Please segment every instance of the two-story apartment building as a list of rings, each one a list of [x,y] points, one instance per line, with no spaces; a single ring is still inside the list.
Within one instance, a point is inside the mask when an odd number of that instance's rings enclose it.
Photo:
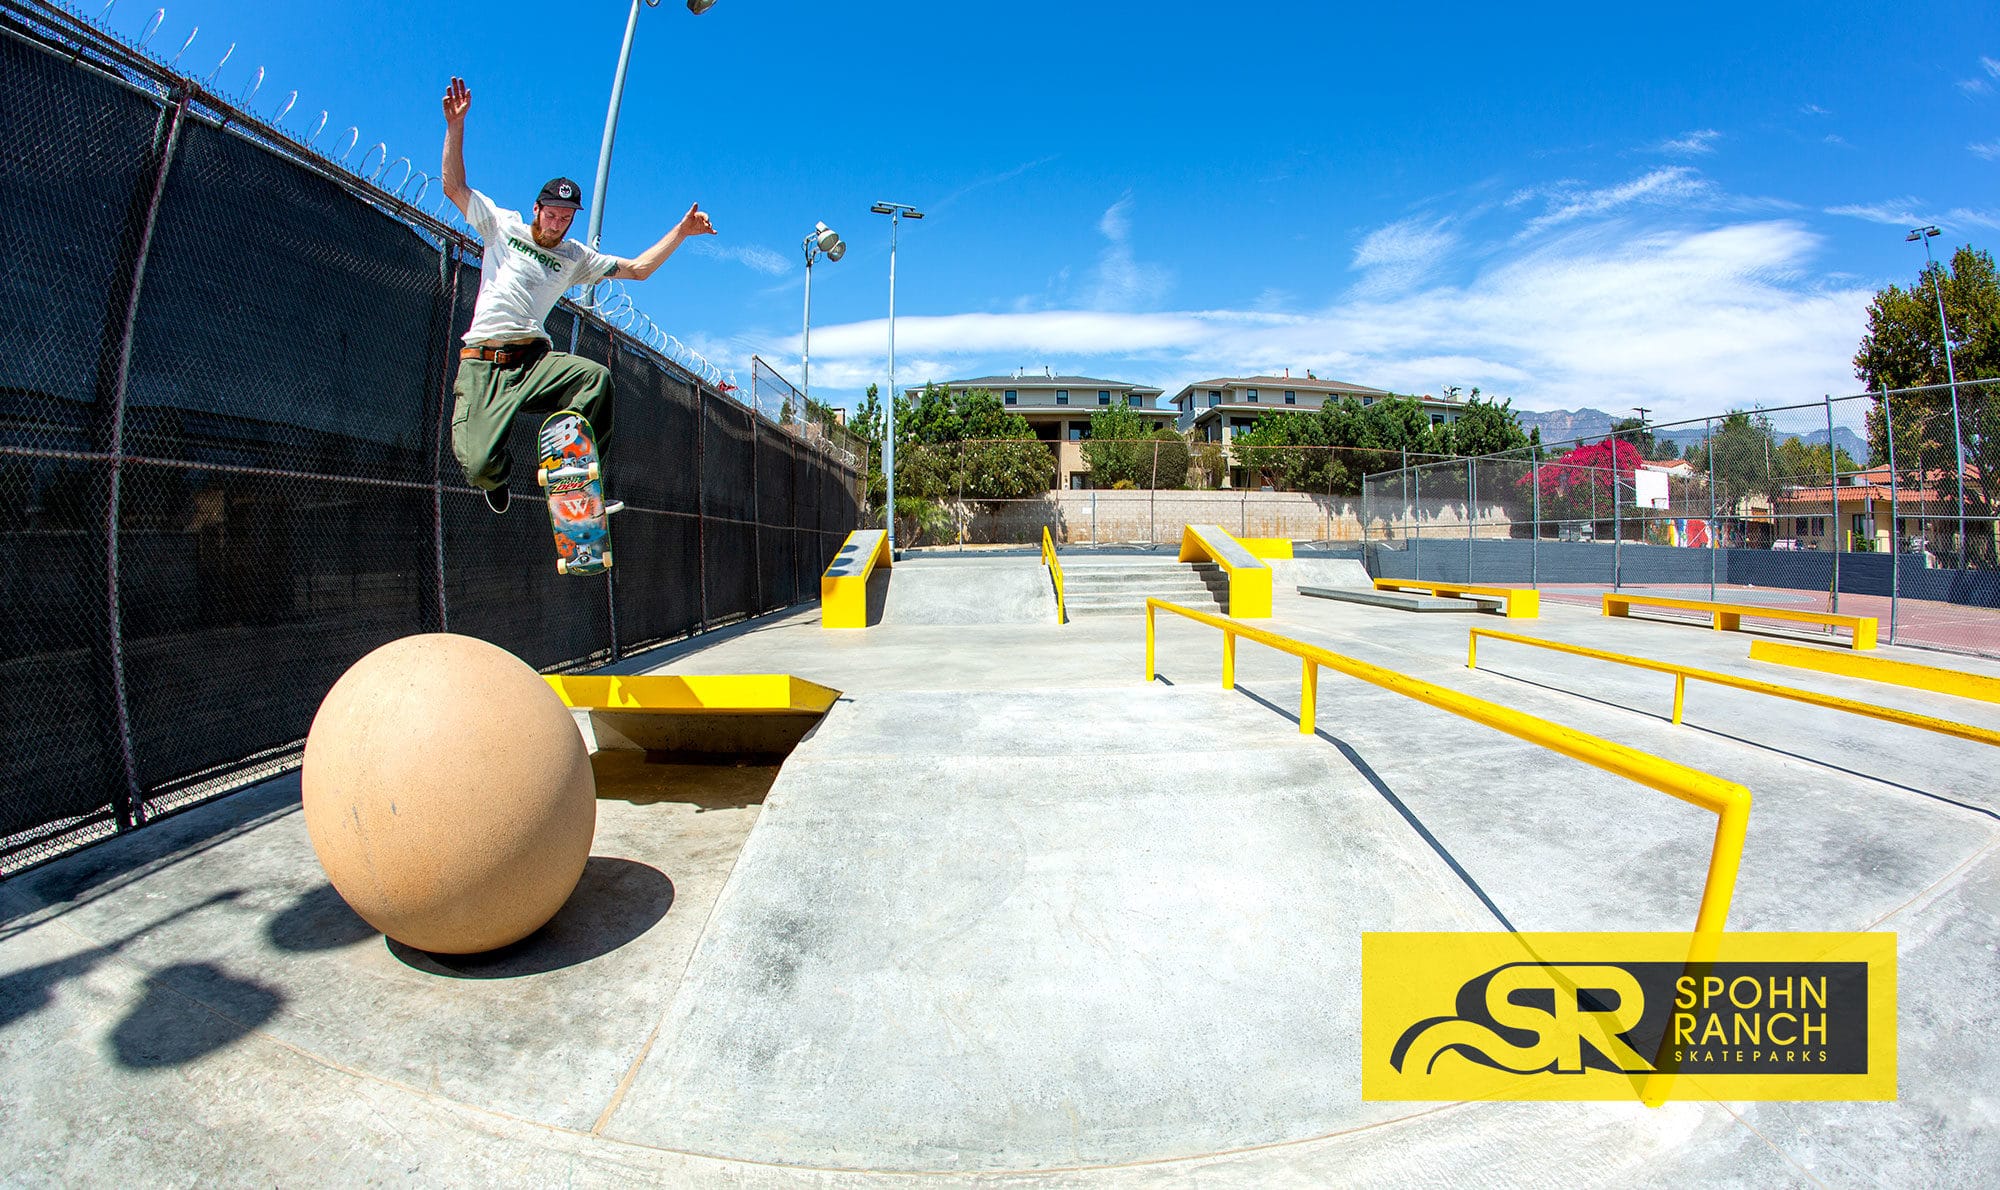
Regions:
[[[1177,415],[1156,405],[1163,390],[1137,383],[1076,376],[1058,376],[1046,372],[1040,376],[1024,373],[953,380],[937,385],[957,395],[983,388],[1000,398],[1007,412],[1022,416],[1058,458],[1055,485],[1059,488],[1087,488],[1089,468],[1079,445],[1089,436],[1090,418],[1096,410],[1114,405],[1128,406],[1143,415],[1154,428],[1173,428]],[[912,398],[922,393],[923,385],[903,390]]]
[[[1365,406],[1395,396],[1392,392],[1349,383],[1320,379],[1308,372],[1304,378],[1290,378],[1288,371],[1283,375],[1216,378],[1187,386],[1171,399],[1181,431],[1193,431],[1197,440],[1228,444],[1238,430],[1244,430],[1274,413],[1317,409],[1328,403],[1352,398]],[[1455,422],[1465,403],[1423,394],[1419,399],[1434,425]]]
[[[1315,377],[1309,370],[1303,378],[1290,377],[1288,369],[1283,375],[1215,378],[1187,386],[1172,398],[1179,429],[1195,440],[1221,444],[1227,453],[1237,433],[1249,429],[1260,420],[1277,413],[1317,409],[1330,402],[1352,399],[1365,406],[1397,395],[1389,391]],[[1465,402],[1425,395],[1417,398],[1435,426],[1456,421]],[[1232,454],[1226,474],[1231,487],[1255,482],[1236,463]]]

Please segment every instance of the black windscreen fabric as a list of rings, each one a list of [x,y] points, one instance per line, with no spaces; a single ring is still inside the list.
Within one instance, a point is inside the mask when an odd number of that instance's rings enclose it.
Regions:
[[[702,446],[702,477],[706,498],[706,517],[749,522],[755,515],[750,410],[727,398],[705,393],[702,399],[704,426]]]
[[[617,613],[621,648],[631,649],[683,636],[701,625],[700,551],[696,517],[629,508],[613,518]]]
[[[0,662],[7,676],[0,684],[0,712],[10,744],[0,752],[0,861],[7,855],[9,837],[40,825],[107,810],[125,780],[115,723],[109,658],[104,519],[108,469],[86,462],[0,456],[0,589],[4,589],[9,614],[0,618]]]
[[[157,219],[153,249],[138,309],[125,437],[130,452],[179,460],[294,469],[331,475],[430,480],[427,434],[437,397],[430,383],[442,286],[438,254],[412,231],[304,167],[284,161],[234,133],[191,118],[183,126]]]
[[[628,347],[619,349],[612,367],[618,430],[607,455],[607,494],[637,508],[694,515],[698,510],[698,475],[694,466],[694,413],[691,392],[648,356]]]
[[[163,113],[158,105],[121,85],[8,35],[0,35],[0,78],[6,78],[5,118],[0,118],[0,185],[9,199],[0,203],[0,242],[6,243],[7,263],[0,271],[0,445],[39,450],[101,450],[105,419],[96,415],[102,372],[115,371],[125,303],[153,175],[151,147]]]
[[[192,467],[138,466],[126,469],[121,517],[120,593],[125,633],[126,690],[140,783],[149,789],[259,751],[303,739],[319,700],[343,671],[365,653],[391,640],[438,626],[429,568],[422,565],[431,540],[431,493],[426,490],[318,481],[288,476],[248,475]]]
[[[704,571],[708,601],[707,613],[710,621],[723,621],[745,617],[756,612],[755,585],[755,527],[744,522],[710,520],[705,522],[703,540],[706,557]]]

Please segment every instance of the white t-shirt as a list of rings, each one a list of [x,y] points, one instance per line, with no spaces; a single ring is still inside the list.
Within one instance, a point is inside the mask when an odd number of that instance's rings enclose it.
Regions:
[[[531,338],[550,339],[542,323],[562,293],[572,286],[592,284],[610,275],[623,261],[600,253],[576,239],[565,239],[554,249],[543,249],[534,241],[531,228],[516,211],[499,209],[485,194],[472,189],[467,214],[469,223],[482,236],[485,245],[479,290],[471,326],[462,339],[468,344]]]

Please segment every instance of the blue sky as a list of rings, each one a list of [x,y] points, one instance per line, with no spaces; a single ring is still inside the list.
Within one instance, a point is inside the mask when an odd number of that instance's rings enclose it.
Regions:
[[[929,5],[723,0],[698,19],[673,0],[643,11],[607,202],[604,249],[635,256],[698,199],[720,229],[631,294],[652,319],[746,384],[752,352],[798,381],[804,234],[824,219],[850,242],[846,259],[814,268],[813,394],[842,405],[885,376],[889,221],[867,211],[878,198],[913,203],[930,217],[904,227],[898,259],[898,384],[1042,367],[1177,388],[1211,376],[1286,369],[1407,392],[1476,385],[1527,409],[1650,406],[1655,420],[1854,391],[1850,362],[1875,288],[1915,277],[1923,261],[1906,228],[1936,222],[1950,244],[2000,245],[2000,4],[1986,3],[1571,6],[959,2]],[[544,179],[564,172],[590,187],[626,2],[273,4],[246,0],[171,0],[151,47],[170,56],[200,27],[180,65],[204,76],[234,41],[216,84],[240,96],[260,64],[267,76],[251,106],[269,118],[298,90],[286,127],[305,132],[330,111],[323,147],[348,136],[434,171],[442,129],[437,101],[450,74],[469,79],[468,179],[504,205],[525,208]],[[136,36],[159,4],[121,0],[106,23]]]

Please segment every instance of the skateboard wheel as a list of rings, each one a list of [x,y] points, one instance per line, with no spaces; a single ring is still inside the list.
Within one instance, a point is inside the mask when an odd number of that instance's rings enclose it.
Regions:
[[[607,549],[603,554],[602,559],[604,567],[608,570],[613,564],[611,551]]]
[[[548,475],[549,473],[547,468],[538,467],[536,471],[536,480],[539,487],[546,488],[549,482]]]
[[[568,559],[558,558],[556,563],[559,575],[566,575],[568,571]]]
[[[593,482],[601,478],[600,467],[598,463],[594,462],[588,466],[588,474],[587,478]]]

